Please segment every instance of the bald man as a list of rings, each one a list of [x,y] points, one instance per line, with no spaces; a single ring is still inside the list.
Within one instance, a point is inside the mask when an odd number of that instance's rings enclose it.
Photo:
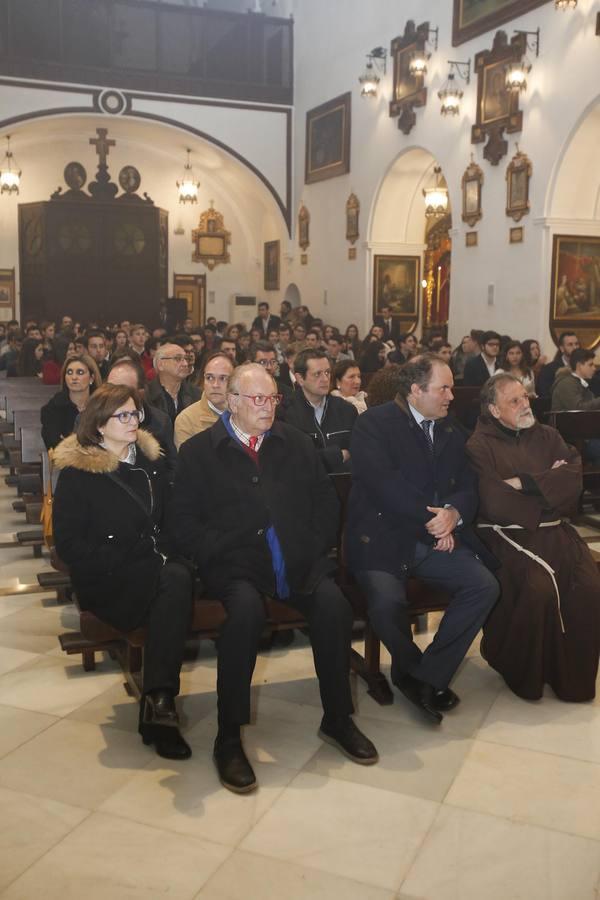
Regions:
[[[148,402],[165,412],[173,425],[178,414],[184,409],[200,399],[200,390],[190,384],[186,380],[191,371],[187,355],[180,345],[168,343],[158,348],[155,355],[153,364],[157,374],[155,379],[149,384],[146,395]]]

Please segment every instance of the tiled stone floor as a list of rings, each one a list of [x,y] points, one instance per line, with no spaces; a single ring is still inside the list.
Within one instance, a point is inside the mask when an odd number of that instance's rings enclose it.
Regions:
[[[136,704],[126,696],[115,663],[102,659],[95,673],[85,673],[76,659],[62,656],[56,635],[76,625],[73,610],[40,595],[0,597],[0,897],[15,900],[163,898],[198,900],[338,900],[597,900],[600,896],[600,703],[567,706],[547,695],[541,703],[526,703],[513,696],[480,658],[476,641],[454,684],[463,701],[438,729],[423,723],[398,695],[393,706],[377,707],[360,684],[353,683],[360,725],[379,747],[382,761],[371,769],[353,765],[316,737],[321,712],[310,649],[301,635],[290,649],[261,656],[254,679],[255,724],[246,729],[245,743],[261,784],[256,794],[240,798],[220,788],[210,757],[215,727],[215,659],[212,644],[202,645],[198,660],[184,666],[181,710],[194,757],[186,763],[170,764],[142,745],[136,733]],[[17,575],[26,581],[47,565],[21,550],[0,550],[0,584]],[[12,493],[0,482],[0,532],[23,526],[10,507]]]

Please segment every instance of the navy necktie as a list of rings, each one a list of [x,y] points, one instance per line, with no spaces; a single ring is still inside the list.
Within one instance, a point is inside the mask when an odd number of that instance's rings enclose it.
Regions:
[[[431,434],[430,428],[432,424],[432,420],[423,419],[420,424],[425,436],[430,454],[432,457],[434,453],[434,449],[433,440]]]

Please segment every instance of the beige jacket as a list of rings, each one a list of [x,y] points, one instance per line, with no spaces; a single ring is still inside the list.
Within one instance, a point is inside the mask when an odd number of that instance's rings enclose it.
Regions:
[[[209,407],[207,398],[204,394],[201,399],[187,407],[176,417],[174,427],[174,438],[175,444],[178,450],[184,442],[196,434],[208,429],[218,420],[219,416]]]

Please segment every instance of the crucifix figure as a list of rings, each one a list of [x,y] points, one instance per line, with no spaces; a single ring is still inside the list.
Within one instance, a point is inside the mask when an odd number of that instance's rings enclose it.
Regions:
[[[115,146],[116,141],[111,139],[107,139],[107,128],[96,128],[97,138],[90,138],[89,143],[95,147],[100,162],[100,166],[106,166],[106,160],[111,146]]]

